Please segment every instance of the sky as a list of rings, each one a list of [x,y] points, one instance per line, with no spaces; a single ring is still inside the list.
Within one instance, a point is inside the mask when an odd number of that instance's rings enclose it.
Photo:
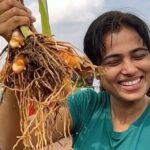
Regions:
[[[47,0],[48,4],[49,14],[49,20],[51,25],[52,33],[55,37],[55,39],[64,41],[69,42],[82,51],[83,47],[83,42],[84,36],[89,26],[93,20],[103,13],[110,10],[120,10],[132,12],[143,18],[150,26],[150,14],[149,10],[150,6],[150,1],[148,0]],[[35,27],[40,34],[41,32],[41,26],[40,15],[38,9],[38,0],[24,0],[26,6],[30,8],[34,17],[36,18],[36,22],[34,24]],[[1,47],[0,49],[3,49],[7,43],[1,36],[0,38]]]

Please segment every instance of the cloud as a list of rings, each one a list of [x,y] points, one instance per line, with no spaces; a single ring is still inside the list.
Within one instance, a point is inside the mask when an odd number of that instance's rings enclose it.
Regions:
[[[91,22],[101,11],[103,7],[104,1],[104,0],[56,0],[47,0],[48,4],[49,11],[50,23],[52,28],[52,32],[55,36],[57,39],[66,41],[71,43],[77,47],[81,49],[82,49],[82,47],[83,37],[86,31],[88,26]],[[25,0],[25,2],[26,6],[30,8],[32,11],[37,20],[35,24],[34,24],[38,32],[41,32],[41,27],[39,10],[38,5],[38,0],[33,1],[29,0]]]
[[[101,10],[103,6],[104,2],[104,0],[65,0],[47,0],[48,4],[49,14],[50,19],[50,23],[54,25],[53,26],[60,24],[70,23],[71,22],[75,24],[78,23],[86,22],[89,20],[93,20],[91,19],[95,18],[95,11],[96,9]],[[38,0],[30,1],[32,0],[25,0],[25,5],[31,9],[33,14],[34,17],[35,15],[37,22],[36,20],[35,26],[39,33],[40,31],[41,33],[41,27],[39,10],[38,5]]]
[[[104,0],[62,0],[64,1],[56,0],[48,0],[49,13],[52,23],[58,23],[65,20],[67,22],[84,22],[88,20],[89,19],[93,18],[95,15],[94,10],[98,8],[99,8],[100,11],[103,6],[104,2]]]
[[[59,0],[48,0],[49,14],[52,30],[52,32],[55,36],[57,39],[66,41],[71,43],[80,49],[83,49],[83,38],[87,29],[89,25],[92,21],[94,19],[99,15],[103,8],[104,2],[104,0]]]

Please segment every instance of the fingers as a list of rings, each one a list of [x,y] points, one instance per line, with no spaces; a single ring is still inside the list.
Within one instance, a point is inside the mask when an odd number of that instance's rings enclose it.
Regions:
[[[25,10],[26,12],[27,10],[27,8],[19,2],[16,0],[1,0],[0,3],[0,14],[1,14],[6,11],[14,7]]]
[[[29,27],[30,23],[30,19],[27,17],[17,16],[15,16],[10,19],[4,24],[9,25],[11,24],[11,28],[14,29],[18,27],[19,26],[24,25],[28,25]]]
[[[5,22],[0,24],[0,32],[3,37],[8,41],[10,40],[10,37],[14,29],[15,29],[19,26],[26,25],[30,25],[30,21],[28,17],[16,16],[13,17]]]
[[[31,11],[21,4],[22,1],[23,3],[23,0],[20,2],[16,0],[0,0],[0,35],[2,35],[6,40],[9,39],[10,39],[10,35],[11,35],[13,30],[22,25],[26,25],[30,26],[35,20],[35,18],[31,15]]]
[[[15,29],[19,26],[24,25],[30,25],[30,19],[27,17],[17,16],[13,16],[13,17],[5,22],[0,24],[0,33],[3,34],[6,32],[9,32]]]
[[[8,20],[10,18],[14,16],[25,16],[30,18],[31,23],[33,23],[35,20],[35,18],[30,15],[32,14],[28,12],[23,10],[16,7],[14,7],[12,8],[0,15],[0,22],[4,22]]]

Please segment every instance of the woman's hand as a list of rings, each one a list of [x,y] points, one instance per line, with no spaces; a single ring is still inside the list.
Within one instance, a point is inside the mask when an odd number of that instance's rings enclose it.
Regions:
[[[14,29],[15,29],[19,26],[23,25],[27,25],[30,26],[35,20],[35,18],[31,16],[31,11],[22,4],[23,2],[23,0],[19,1],[15,0],[0,0],[0,35],[4,37],[7,41],[9,41],[11,37],[11,35]]]

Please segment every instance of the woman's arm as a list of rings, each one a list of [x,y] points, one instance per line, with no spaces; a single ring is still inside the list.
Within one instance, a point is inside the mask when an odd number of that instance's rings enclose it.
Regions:
[[[3,101],[0,105],[0,149],[3,150],[11,150],[16,141],[16,138],[19,134],[20,136],[20,124],[19,111],[16,98],[15,97],[13,92],[7,91]],[[24,6],[19,2],[16,0],[0,0],[0,35],[6,39],[9,42],[12,33],[14,29],[15,29],[19,26],[24,25],[30,25],[34,22],[34,18],[31,16],[31,12]],[[18,147],[18,150],[20,150],[24,148]]]
[[[11,150],[17,139],[16,137],[20,135],[20,122],[19,111],[17,101],[15,97],[13,92],[7,91],[4,100],[0,106],[0,146],[1,150]],[[19,145],[18,150],[22,150],[21,145]]]

